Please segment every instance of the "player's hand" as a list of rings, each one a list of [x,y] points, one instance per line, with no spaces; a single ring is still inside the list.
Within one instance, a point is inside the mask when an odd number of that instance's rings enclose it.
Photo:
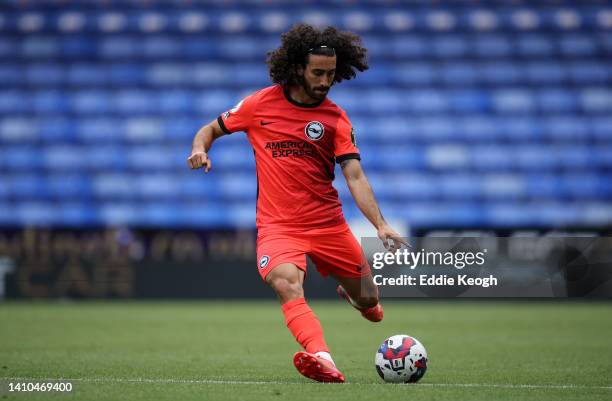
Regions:
[[[396,231],[392,229],[389,225],[385,224],[379,228],[377,234],[379,238],[383,243],[385,249],[391,252],[394,252],[402,247],[403,245],[411,249],[411,245],[399,235]]]
[[[191,169],[198,169],[204,167],[204,173],[208,173],[212,167],[211,161],[208,157],[207,153],[204,151],[200,151],[198,152],[194,152],[188,159],[188,164]]]

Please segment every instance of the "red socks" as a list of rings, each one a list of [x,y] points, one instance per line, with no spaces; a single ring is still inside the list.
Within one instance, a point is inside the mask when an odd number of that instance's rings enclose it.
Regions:
[[[284,303],[281,307],[285,317],[285,321],[287,326],[295,338],[306,351],[313,354],[317,352],[329,352],[328,348],[323,335],[323,330],[319,321],[315,314],[307,304],[304,298],[300,298]]]

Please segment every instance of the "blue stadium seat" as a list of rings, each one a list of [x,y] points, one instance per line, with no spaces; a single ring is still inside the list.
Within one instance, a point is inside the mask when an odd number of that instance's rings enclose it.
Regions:
[[[8,117],[0,119],[0,140],[9,143],[25,143],[37,140],[40,136],[40,127],[38,121],[35,119],[23,117]]]
[[[97,143],[84,149],[86,157],[85,156],[83,162],[88,171],[101,172],[118,172],[127,170],[129,164],[127,154],[127,150],[123,147],[113,144]]]
[[[146,225],[147,221],[143,217],[141,212],[143,208],[142,204],[134,204],[126,202],[106,202],[101,204],[98,210],[98,214],[101,220],[112,226],[119,226],[126,225],[124,226],[137,225]]]
[[[144,171],[151,172],[169,170],[173,167],[173,161],[169,156],[167,146],[145,145],[143,146],[133,147],[127,152],[126,157],[127,166],[134,171]]]
[[[589,113],[612,112],[612,90],[607,89],[603,88],[585,88],[580,95],[581,104],[584,110]]]
[[[163,130],[166,140],[171,141],[176,141],[182,143],[185,141],[189,141],[202,126],[206,124],[216,116],[211,115],[209,120],[183,117],[177,117],[175,116],[164,119],[164,126]]]
[[[45,179],[47,183],[49,195],[55,199],[70,201],[74,199],[88,199],[91,195],[90,182],[89,178],[82,174],[72,172],[68,172],[64,174],[56,174],[48,176]]]
[[[598,198],[601,194],[601,188],[606,184],[597,176],[593,174],[568,174],[563,177],[562,184],[565,193],[568,197],[579,199],[593,199]]]
[[[434,37],[434,38],[431,44],[432,50],[433,55],[443,58],[449,58],[462,57],[466,55],[468,51],[468,45],[464,39],[455,35],[450,36],[446,36]]]
[[[583,34],[568,34],[560,37],[559,42],[559,46],[562,53],[569,56],[591,56],[596,54],[597,50],[595,37],[591,37]]]
[[[35,36],[26,37],[22,42],[21,53],[20,55],[25,58],[29,59],[29,58],[37,60],[46,59],[55,59],[60,54],[61,48],[61,43],[57,38],[46,36],[35,35]]]
[[[136,86],[145,84],[147,81],[145,72],[146,68],[142,65],[134,63],[118,63],[109,65],[109,77],[110,83],[121,87],[126,86]],[[111,58],[115,58],[112,55]]]
[[[503,173],[498,173],[494,174],[486,174],[481,185],[485,198],[505,200],[523,198],[527,192],[527,187],[523,176],[518,174]]]
[[[111,95],[112,106],[116,114],[129,116],[131,115],[154,114],[159,112],[158,97],[156,93],[148,91],[138,90],[121,90]]]
[[[79,202],[66,202],[59,205],[59,212],[58,221],[60,225],[72,227],[93,226],[101,224],[97,211],[98,208],[89,203]]]
[[[527,195],[530,200],[537,199],[550,199],[548,200],[558,199],[565,194],[562,185],[560,177],[556,174],[547,173],[543,174],[537,174],[529,174],[526,179],[526,189]]]
[[[132,117],[125,120],[124,127],[123,136],[126,141],[137,143],[156,142],[161,140],[164,136],[163,125],[161,120],[156,117]]]
[[[142,53],[139,52],[142,48],[138,38],[125,35],[113,36],[101,40],[98,44],[98,49],[99,55],[110,60],[123,59],[130,59],[138,56]]]
[[[462,132],[458,132],[456,122],[451,119],[441,119],[436,116],[430,118],[426,117],[419,119],[418,123],[416,124],[419,135],[426,141],[433,142],[442,142],[460,138]]]
[[[8,115],[27,112],[29,109],[30,103],[27,95],[23,92],[12,90],[14,91],[6,91],[0,92],[0,114],[4,114]]]
[[[572,81],[581,84],[605,84],[610,82],[612,78],[611,66],[608,64],[596,61],[581,61],[572,62],[567,64],[568,73]]]
[[[427,174],[421,174],[413,173],[410,170],[406,171],[399,171],[391,175],[387,173],[377,175],[378,179],[375,179],[372,183],[373,188],[377,194],[381,192],[380,196],[382,200],[402,200],[407,199],[422,200],[433,199],[440,196],[440,187],[436,184],[435,177]],[[390,181],[394,185],[389,185]]]
[[[538,103],[539,109],[547,113],[569,113],[573,114],[577,111],[578,107],[575,94],[568,90],[558,89],[543,89],[536,94]]]
[[[33,200],[37,199],[43,201],[49,198],[48,186],[44,177],[41,175],[29,172],[21,173],[9,175],[9,191],[14,198],[19,201],[26,200]]]
[[[558,161],[554,154],[548,146],[541,146],[543,145],[535,146],[524,145],[514,147],[511,153],[515,156],[515,161],[517,168],[528,171],[550,170],[556,168]]]
[[[172,200],[178,198],[180,193],[180,181],[176,179],[174,174],[153,171],[146,174],[139,174],[132,183],[133,188],[136,192],[136,195],[143,199],[152,201],[161,200]]]
[[[158,107],[159,113],[172,116],[176,114],[184,114],[193,115],[196,113],[195,102],[196,96],[195,92],[184,90],[168,90],[163,95],[158,97]]]
[[[33,94],[32,104],[33,112],[41,114],[60,114],[68,112],[68,103],[64,92],[57,90],[43,90]],[[44,124],[42,128],[45,128]]]
[[[446,111],[449,107],[449,99],[443,91],[426,89],[428,90],[416,90],[403,93],[398,93],[394,96],[390,94],[386,94],[387,102],[396,102],[399,100],[400,105],[403,105],[409,111],[416,114],[425,113],[440,113]],[[384,112],[385,109],[381,109],[380,112]]]
[[[433,145],[428,148],[426,152],[426,160],[429,168],[438,170],[449,169],[461,169],[466,167],[469,163],[469,153],[467,147],[459,144],[441,144],[437,145]]]
[[[68,69],[67,80],[71,85],[80,86],[101,86],[107,84],[108,78],[108,71],[106,66],[94,64],[82,64],[80,63],[72,66]]]
[[[536,107],[535,99],[532,92],[526,89],[500,89],[495,92],[492,100],[495,110],[500,113],[529,113],[535,111]]]
[[[585,140],[588,136],[589,131],[588,122],[586,119],[568,114],[568,116],[558,116],[545,119],[542,123],[544,130],[543,135],[551,141],[575,140],[576,141]]]
[[[95,89],[97,90],[85,90],[72,92],[72,95],[69,99],[69,109],[75,113],[87,115],[92,114],[105,114],[110,113],[115,103],[116,98],[106,91]]]
[[[169,36],[146,36],[143,42],[139,44],[139,49],[141,49],[143,56],[147,58],[158,59],[172,58],[179,57],[181,53],[181,44],[179,40]]]
[[[165,86],[180,86],[189,84],[193,79],[193,73],[194,75],[199,68],[192,68],[188,65],[184,63],[170,62],[162,62],[158,63],[154,63],[151,65],[146,67],[146,82],[152,85],[164,87]]]
[[[484,212],[487,225],[494,227],[532,227],[539,224],[541,220],[538,215],[540,209],[532,204],[504,202],[496,202],[488,204],[484,209]]]
[[[436,180],[439,194],[441,195],[443,199],[454,200],[473,200],[485,195],[486,187],[478,176],[470,174],[446,174],[441,176]]]
[[[42,157],[44,165],[48,170],[73,171],[77,171],[83,168],[85,164],[86,156],[84,153],[82,148],[72,145],[52,145],[45,148],[43,152],[39,152],[39,157]]]
[[[607,117],[591,117],[588,122],[590,123],[592,135],[599,140],[612,142],[612,117]]]
[[[59,64],[45,63],[35,63],[25,67],[25,79],[29,85],[36,87],[41,86],[56,85],[63,84],[66,79],[66,72]]]
[[[612,146],[606,145],[607,146],[596,147],[592,152],[592,156],[600,168],[604,168],[608,169],[612,168]]]
[[[238,174],[226,173],[224,179],[219,181],[217,184],[219,195],[225,199],[232,200],[255,200],[257,192],[257,183],[255,178],[251,173],[243,174]]]
[[[388,40],[387,46],[391,55],[396,58],[403,59],[413,59],[415,58],[420,59],[428,55],[431,50],[430,46],[423,37],[420,37],[416,35],[396,35]]]
[[[504,132],[508,141],[517,142],[539,142],[544,136],[544,130],[542,122],[537,116],[510,116],[508,117],[500,118],[497,122],[498,131]]]
[[[5,59],[9,59],[17,54],[17,43],[13,40],[8,37],[0,38],[0,58]]]
[[[447,64],[441,67],[441,79],[448,85],[471,85],[480,81],[481,78],[478,70],[474,64],[458,62]],[[434,66],[425,66],[427,71],[431,71]]]
[[[481,35],[483,36],[476,37],[472,46],[473,46],[475,54],[479,57],[486,58],[492,58],[507,57],[511,55],[512,49],[512,43],[508,37],[497,35]]]
[[[490,95],[487,91],[471,89],[461,89],[449,93],[452,110],[459,113],[464,113],[467,115],[474,113],[485,112],[490,110],[492,108]]]
[[[8,87],[10,85],[17,85],[21,84],[24,79],[24,74],[22,69],[16,64],[6,64],[2,63],[4,64],[0,64],[0,81]],[[0,60],[2,57],[2,43],[0,40]]]
[[[484,146],[474,146],[470,148],[470,164],[480,171],[484,172],[509,171],[515,168],[515,158],[513,154],[508,151],[508,147],[497,145],[486,145]]]
[[[92,38],[86,36],[78,35],[76,36],[68,36],[63,38],[61,44],[61,53],[63,57],[87,59],[89,58],[96,57],[97,53],[97,42]]]
[[[551,37],[543,34],[536,34],[528,33],[523,35],[519,35],[516,39],[516,46],[518,54],[525,56],[538,56],[536,57],[550,56],[554,53],[555,45]]]
[[[237,169],[252,168],[254,165],[254,158],[252,149],[249,145],[229,146],[226,144],[219,144],[211,153],[211,157],[216,168],[229,169],[227,170]],[[243,135],[237,133],[235,135]]]
[[[113,142],[118,141],[123,135],[121,120],[105,117],[92,117],[90,118],[82,118],[78,120],[73,120],[69,123],[76,125],[76,136],[78,138],[86,143],[107,142]]]
[[[2,164],[3,168],[9,171],[21,171],[25,172],[30,171],[34,171],[41,168],[44,165],[39,152],[35,147],[29,146],[2,146]]]
[[[557,148],[553,150],[557,158],[558,165],[569,171],[582,170],[596,169],[596,164],[592,157],[593,151],[591,147],[583,145],[579,146],[573,145],[568,146],[566,145]]]
[[[525,65],[525,76],[528,82],[534,85],[551,85],[563,83],[566,78],[566,73],[564,67],[554,60],[546,61],[530,62]]]
[[[547,202],[537,203],[533,204],[533,208],[540,212],[535,216],[533,221],[539,226],[547,227],[548,226],[559,227],[575,225],[582,220],[583,213],[583,207],[576,203],[566,202],[553,202],[549,201]]]
[[[13,220],[13,224],[24,226],[37,225],[46,225],[61,224],[60,218],[54,205],[52,204],[39,201],[29,201],[27,202],[21,202],[17,204],[14,211],[15,217]]]

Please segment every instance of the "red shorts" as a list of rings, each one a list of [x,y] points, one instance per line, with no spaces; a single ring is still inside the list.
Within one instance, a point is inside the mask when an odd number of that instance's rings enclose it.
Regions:
[[[341,277],[357,278],[362,277],[370,273],[370,267],[361,247],[346,223],[340,225],[304,231],[288,231],[276,232],[272,229],[268,229],[263,233],[259,233],[257,241],[257,257],[259,273],[264,280],[269,272],[279,265],[285,263],[292,263],[306,273],[306,254],[310,257],[320,274],[324,276],[330,275]]]

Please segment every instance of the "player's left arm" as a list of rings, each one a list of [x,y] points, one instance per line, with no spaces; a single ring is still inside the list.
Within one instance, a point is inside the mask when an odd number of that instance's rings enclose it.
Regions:
[[[349,159],[341,162],[340,164],[349,189],[356,203],[363,214],[376,228],[378,237],[383,241],[385,248],[391,251],[401,248],[402,244],[408,247],[411,246],[397,232],[390,227],[383,217],[377,202],[375,196],[359,160],[355,159]]]

